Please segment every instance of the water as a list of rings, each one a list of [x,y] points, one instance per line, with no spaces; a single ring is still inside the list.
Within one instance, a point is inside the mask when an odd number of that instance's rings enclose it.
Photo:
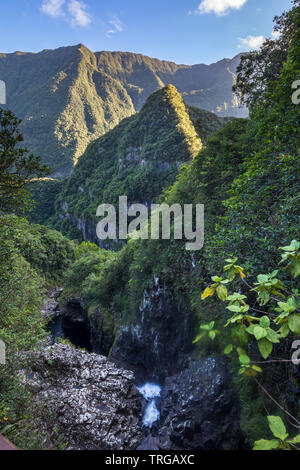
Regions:
[[[160,397],[161,391],[161,387],[155,384],[147,383],[142,386],[137,388],[138,390],[148,402],[143,419],[143,423],[145,427],[151,428],[154,423],[160,419],[160,413],[156,405],[156,398]]]

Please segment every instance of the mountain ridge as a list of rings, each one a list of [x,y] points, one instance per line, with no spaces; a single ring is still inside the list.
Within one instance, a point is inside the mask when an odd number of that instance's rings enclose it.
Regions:
[[[55,177],[64,177],[70,174],[79,157],[83,154],[89,143],[109,131],[123,120],[142,108],[147,98],[157,90],[171,83],[179,90],[187,104],[210,111],[214,111],[219,115],[238,115],[245,112],[239,109],[232,92],[233,75],[239,60],[239,55],[231,60],[225,59],[210,66],[204,65],[187,66],[148,57],[141,54],[105,51],[93,53],[83,45],[75,45],[52,50],[46,49],[38,53],[17,52],[12,54],[0,54],[0,79],[5,81],[7,86],[7,105],[22,121],[21,130],[25,139],[25,144],[33,153],[41,155],[43,162],[53,167]]]

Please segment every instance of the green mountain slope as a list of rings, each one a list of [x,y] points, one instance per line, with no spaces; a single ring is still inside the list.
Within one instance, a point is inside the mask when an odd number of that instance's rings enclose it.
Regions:
[[[149,203],[155,200],[160,194],[163,188],[168,187],[175,179],[181,165],[197,155],[202,147],[202,143],[189,116],[189,109],[174,86],[170,85],[150,96],[140,112],[129,118],[124,120],[114,129],[102,137],[90,144],[86,151],[80,159],[72,174],[65,182],[57,200],[57,208],[56,227],[66,233],[71,234],[70,225],[77,226],[81,231],[84,239],[95,241],[94,223],[97,206],[102,203],[108,203],[117,204],[119,196],[127,195],[129,202],[140,202]],[[212,115],[204,111],[201,122],[205,125],[207,115],[209,115],[208,126],[212,125]],[[201,117],[201,110],[192,111],[193,117],[198,121]],[[216,126],[220,127],[223,120],[214,116]]]
[[[233,75],[240,60],[240,55],[231,60],[226,59],[210,66],[204,65],[186,66],[150,58],[138,54],[118,52],[92,52],[82,45],[52,50],[45,50],[37,54],[18,52],[11,54],[0,54],[0,80],[5,80],[7,87],[7,105],[23,122],[21,128],[27,147],[36,154],[41,155],[44,162],[50,165],[54,170],[54,175],[60,177],[68,175],[90,142],[109,131],[125,118],[140,110],[150,94],[169,84],[175,85],[188,104],[214,112],[221,116],[245,115],[245,109],[238,109],[238,104],[232,94]]]
[[[74,164],[92,140],[110,130],[124,118],[132,115],[135,111],[130,98],[121,84],[97,69],[95,56],[83,46],[58,49],[54,51],[44,51],[38,54],[27,54],[19,53],[0,56],[0,75],[7,85],[7,107],[23,120],[21,130],[24,136],[26,145],[36,154],[40,154],[45,162],[55,169],[58,176],[64,176],[70,172]]]

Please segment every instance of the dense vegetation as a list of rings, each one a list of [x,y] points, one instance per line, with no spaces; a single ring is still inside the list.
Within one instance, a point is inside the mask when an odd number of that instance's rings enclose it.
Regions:
[[[31,405],[31,399],[18,382],[18,372],[25,364],[21,353],[42,346],[46,340],[45,321],[42,316],[41,309],[47,289],[53,286],[62,276],[74,258],[74,244],[59,233],[41,226],[31,225],[24,219],[11,215],[0,215],[0,339],[5,342],[7,363],[0,366],[0,432],[5,432],[20,448],[44,448],[46,436],[41,435],[37,432],[36,411]],[[54,418],[50,416],[44,417],[48,420]]]
[[[69,220],[71,215],[83,221],[87,219],[96,221],[96,209],[100,203],[109,203],[117,205],[119,196],[127,195],[129,202],[137,201],[151,203],[159,196],[163,189],[173,183],[180,167],[183,163],[189,161],[198,154],[204,140],[223,125],[225,118],[218,118],[214,114],[194,108],[190,108],[186,106],[176,88],[171,85],[158,91],[149,97],[141,111],[135,115],[123,121],[114,129],[91,144],[78,163],[72,175],[64,183],[61,191],[56,199],[56,215],[55,220],[47,221],[69,236],[74,236],[77,223]],[[55,190],[55,186],[49,182],[46,186]],[[34,221],[39,221],[33,213]],[[41,185],[41,195],[38,202],[43,196]]]
[[[20,385],[18,379],[18,372],[24,365],[23,352],[34,349],[44,343],[46,335],[45,323],[40,312],[46,290],[62,277],[74,258],[75,250],[73,243],[65,238],[59,233],[42,226],[30,225],[26,219],[20,217],[20,213],[30,206],[30,197],[25,188],[28,178],[47,174],[47,168],[41,165],[39,159],[30,154],[19,146],[22,138],[18,128],[19,122],[11,112],[0,110],[0,162],[1,167],[0,186],[0,339],[6,344],[6,365],[0,366],[0,431],[9,435],[20,448],[43,447],[45,436],[38,436],[34,419],[35,411],[32,407],[30,398]]]

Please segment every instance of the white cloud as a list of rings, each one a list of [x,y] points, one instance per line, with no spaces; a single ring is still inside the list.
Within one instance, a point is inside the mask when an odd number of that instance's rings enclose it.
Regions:
[[[116,33],[118,32],[122,32],[124,28],[123,29],[123,24],[121,20],[116,16],[113,16],[109,22],[109,28],[106,34],[107,37],[111,37],[111,35]]]
[[[64,13],[62,8],[63,4],[64,6],[65,0],[43,0],[41,7],[42,12],[54,18],[61,17],[59,16],[64,16]]]
[[[73,27],[87,27],[91,22],[91,16],[87,12],[87,4],[80,0],[68,0],[68,2],[65,0],[43,0],[41,7],[42,12],[54,18],[63,17],[65,21],[69,22]]]
[[[282,34],[278,31],[273,30],[272,33],[272,38],[274,39],[278,39],[281,35]]]
[[[72,25],[76,27],[78,26],[81,27],[87,27],[91,22],[91,18],[89,14],[87,13],[86,8],[87,10],[87,5],[83,2],[79,0],[71,0],[68,5],[68,10],[70,14],[71,18],[70,20]]]
[[[265,37],[261,35],[262,36],[251,36],[251,35],[246,38],[238,38],[240,42],[240,43],[238,47],[240,49],[247,49],[245,48],[252,50],[258,49],[261,47],[265,40]]]
[[[247,0],[202,0],[195,12],[199,14],[212,13],[216,14],[218,16],[223,16],[227,14],[232,10],[238,10],[242,8],[246,4]]]

